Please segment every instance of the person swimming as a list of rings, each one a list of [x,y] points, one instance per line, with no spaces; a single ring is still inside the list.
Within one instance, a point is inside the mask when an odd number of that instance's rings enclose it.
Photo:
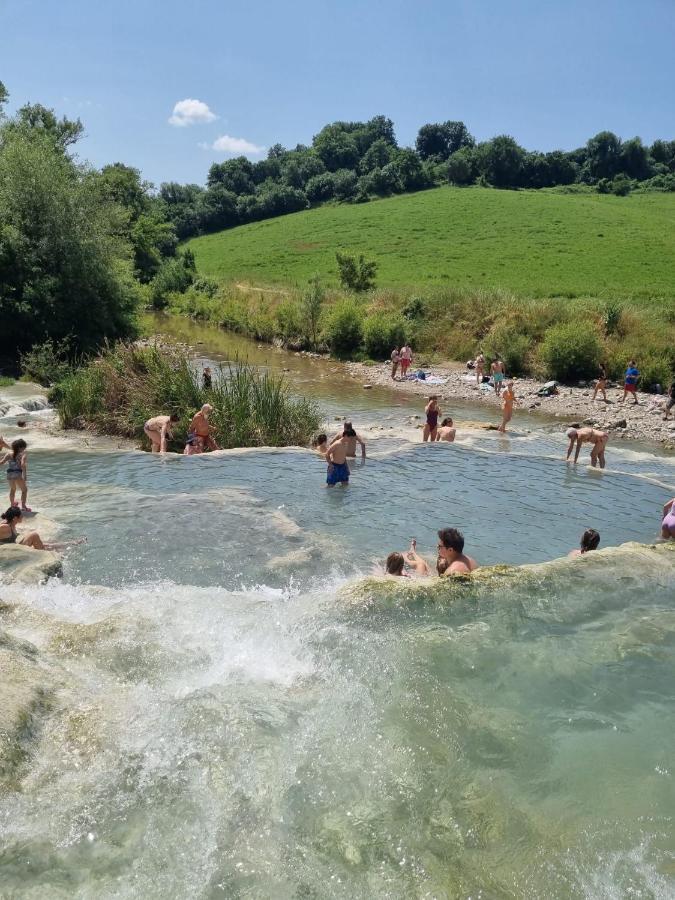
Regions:
[[[587,529],[582,535],[580,543],[580,548],[572,550],[568,555],[570,557],[577,557],[585,554],[591,551],[596,550],[600,542],[600,535],[595,529]]]
[[[405,556],[398,552],[391,552],[387,558],[385,565],[385,570],[386,574],[406,577],[410,577],[405,570],[405,564],[414,569],[415,574],[426,576],[430,574],[429,566],[423,558],[417,553],[416,544],[416,540],[413,538],[409,549]]]
[[[436,441],[441,441],[452,442],[455,440],[456,430],[453,423],[453,419],[449,417],[445,417],[442,421],[437,433]]]
[[[423,431],[423,441],[435,442],[437,439],[437,423],[441,412],[438,404],[436,395],[430,395],[427,405],[425,407],[426,422]]]

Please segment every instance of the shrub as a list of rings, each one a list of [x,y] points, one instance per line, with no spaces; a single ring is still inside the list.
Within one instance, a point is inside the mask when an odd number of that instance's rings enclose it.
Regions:
[[[609,302],[605,308],[602,318],[602,322],[605,335],[608,337],[614,334],[619,330],[622,314],[622,309],[621,305],[615,302]]]
[[[315,274],[309,279],[308,288],[303,294],[301,300],[301,311],[304,323],[304,327],[310,341],[311,346],[316,349],[318,341],[319,326],[323,304],[325,299],[325,293],[323,289],[319,275]]]
[[[406,324],[401,318],[380,312],[369,316],[363,322],[363,339],[366,353],[368,357],[376,360],[388,358],[394,346],[401,347],[406,339]]]
[[[596,374],[602,354],[602,346],[597,333],[590,325],[584,326],[578,323],[571,322],[554,325],[546,331],[540,350],[541,359],[549,376],[563,382],[568,382],[580,378],[588,378]]]
[[[663,391],[667,390],[673,379],[675,370],[674,370],[671,359],[666,355],[651,354],[641,358],[638,357],[638,368],[641,374],[640,380],[638,385],[639,389],[647,392],[651,392],[657,384],[660,384]]]
[[[489,358],[500,354],[509,375],[522,375],[528,372],[528,359],[532,346],[532,339],[512,324],[500,322],[494,325],[484,342],[485,350]]]
[[[354,255],[337,251],[335,255],[338,266],[340,282],[344,289],[353,291],[358,293],[367,291],[374,288],[377,265],[375,261],[367,260],[362,253],[358,258]]]
[[[72,351],[70,340],[67,338],[59,342],[48,340],[40,344],[34,345],[31,350],[20,356],[20,363],[23,375],[29,379],[43,386],[48,387],[65,377],[71,370],[71,364],[70,359]]]
[[[349,357],[360,348],[363,336],[362,312],[359,306],[351,299],[335,302],[328,315],[324,327],[324,337],[332,353],[338,357]]]
[[[426,311],[425,301],[419,297],[410,297],[403,307],[401,312],[403,317],[411,321],[424,318]]]
[[[143,425],[147,418],[162,413],[177,413],[179,418],[170,447],[182,450],[191,416],[207,400],[215,407],[211,417],[217,443],[224,448],[252,446],[283,446],[308,443],[320,424],[320,412],[312,401],[292,397],[286,383],[278,377],[238,363],[219,370],[207,395],[192,362],[185,353],[176,348],[141,347],[119,344],[113,349],[107,349],[85,366],[70,374],[52,390],[50,397],[56,406],[63,427],[85,427],[100,433],[119,435],[144,441]]]
[[[150,294],[153,308],[160,309],[167,307],[169,293],[183,293],[189,288],[194,279],[194,272],[187,259],[179,256],[165,261],[150,284]]]
[[[304,336],[301,311],[297,302],[290,298],[286,298],[280,303],[275,312],[275,316],[278,333],[285,340],[296,339]]]

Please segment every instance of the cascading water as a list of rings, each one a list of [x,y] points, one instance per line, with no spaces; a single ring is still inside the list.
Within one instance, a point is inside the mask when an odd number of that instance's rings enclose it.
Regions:
[[[390,430],[368,432],[370,459],[355,465],[350,489],[327,491],[323,461],[303,450],[253,451],[160,459],[100,443],[87,450],[77,434],[62,438],[29,426],[33,498],[41,519],[56,522],[63,538],[87,534],[88,543],[67,553],[63,578],[40,586],[0,584],[0,662],[8,695],[21,714],[0,757],[0,896],[40,898],[201,897],[671,898],[675,890],[672,751],[675,735],[675,550],[635,546],[546,563],[575,546],[584,527],[598,527],[604,547],[630,540],[651,543],[657,535],[660,505],[675,492],[674,458],[615,446],[605,473],[564,466],[556,436],[520,431],[507,440],[472,431],[456,446],[421,447],[396,406],[374,397],[360,419]],[[458,525],[481,564],[509,563],[466,582],[373,579],[374,565],[393,549],[405,549],[412,534],[432,559],[438,526]],[[1,429],[12,438],[14,423],[5,419]]]

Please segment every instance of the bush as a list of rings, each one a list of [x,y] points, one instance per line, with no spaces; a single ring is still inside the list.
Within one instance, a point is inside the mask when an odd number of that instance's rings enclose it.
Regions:
[[[649,355],[638,359],[638,366],[641,376],[638,385],[639,389],[646,392],[652,392],[656,384],[660,384],[663,391],[667,390],[673,379],[675,372],[671,359],[666,355]]]
[[[410,297],[403,307],[401,312],[403,317],[408,320],[411,321],[424,318],[426,313],[426,308],[425,301],[419,297]]]
[[[602,354],[602,346],[598,335],[591,325],[571,322],[552,326],[546,331],[539,354],[549,376],[562,382],[568,382],[581,378],[589,378],[596,374]]]
[[[334,304],[326,318],[324,329],[324,338],[333,354],[342,358],[348,357],[360,349],[363,337],[362,312],[359,306],[352,300],[343,300]]]
[[[157,274],[150,284],[150,293],[152,304],[155,309],[161,309],[167,307],[169,294],[185,292],[191,285],[194,279],[194,272],[186,258],[180,256],[164,262]]]
[[[304,338],[304,333],[301,310],[296,300],[288,298],[282,301],[277,308],[275,313],[275,317],[279,336],[286,340]]]
[[[23,375],[29,379],[43,386],[48,387],[62,379],[71,371],[70,357],[72,350],[70,340],[67,338],[59,342],[48,340],[41,344],[33,346],[31,350],[20,356],[20,363]]]
[[[528,372],[528,359],[532,346],[532,340],[514,325],[500,322],[494,325],[484,341],[485,351],[489,358],[494,358],[498,353],[501,357],[509,375],[522,375]]]
[[[61,381],[50,393],[64,427],[88,428],[98,433],[118,435],[145,441],[142,425],[149,417],[163,413],[177,413],[180,419],[173,429],[172,449],[182,450],[192,415],[207,400],[215,408],[210,420],[215,428],[215,439],[221,447],[276,446],[307,444],[318,429],[321,417],[318,409],[312,401],[292,397],[284,380],[239,363],[219,370],[207,395],[191,360],[177,348],[140,347],[122,344],[104,351],[96,358]]]
[[[343,288],[358,293],[367,291],[375,287],[375,278],[377,267],[377,262],[365,258],[361,253],[358,258],[354,255],[337,251],[335,255],[338,267],[340,282]]]
[[[382,312],[367,316],[363,324],[363,339],[366,353],[368,357],[377,360],[387,359],[394,347],[400,348],[406,339],[406,323],[400,318]]]

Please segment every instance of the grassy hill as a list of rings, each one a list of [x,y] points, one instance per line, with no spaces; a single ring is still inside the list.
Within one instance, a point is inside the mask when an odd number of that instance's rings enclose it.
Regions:
[[[672,297],[675,292],[675,194],[634,194],[625,198],[592,193],[568,194],[551,191],[499,191],[490,189],[446,187],[357,205],[326,206],[193,239],[188,243],[195,255],[199,272],[222,281],[248,281],[255,284],[302,285],[313,272],[321,272],[329,283],[336,283],[335,250],[361,252],[378,262],[378,287],[416,288],[427,286],[462,288],[498,288],[533,297],[573,296]]]

